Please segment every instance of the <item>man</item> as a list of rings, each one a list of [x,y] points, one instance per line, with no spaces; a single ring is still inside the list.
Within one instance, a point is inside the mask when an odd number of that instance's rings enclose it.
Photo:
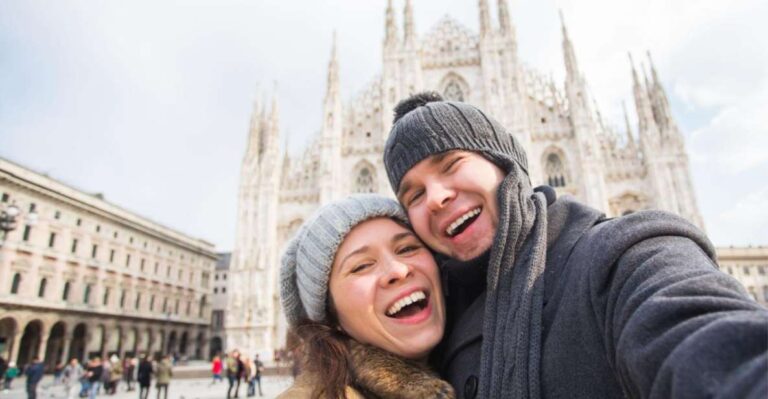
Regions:
[[[254,378],[254,382],[258,387],[259,396],[263,396],[261,385],[261,380],[262,372],[264,368],[264,365],[262,361],[260,361],[259,354],[256,354],[253,361],[254,365],[253,364],[255,374]]]
[[[239,351],[235,350],[227,357],[226,361],[228,384],[227,399],[232,397],[237,398],[239,393],[240,379],[242,378],[243,370],[243,365],[240,356]],[[232,391],[234,387],[234,396],[232,396]]]
[[[438,363],[442,375],[452,383],[459,397],[473,398],[722,397],[766,397],[768,393],[768,311],[754,302],[736,280],[718,271],[712,245],[700,231],[681,218],[659,211],[638,212],[618,219],[606,219],[602,213],[566,197],[559,199],[550,187],[531,188],[526,157],[521,145],[496,122],[472,105],[443,101],[436,93],[422,93],[400,103],[395,110],[395,122],[384,149],[384,164],[392,187],[421,239],[435,251],[450,258],[443,264],[449,323]]]
[[[172,359],[170,355],[167,355],[162,358],[162,360],[157,364],[156,375],[157,399],[161,399],[161,391],[163,394],[163,398],[166,399],[168,398],[168,388],[173,374],[172,371]]]
[[[149,392],[151,384],[152,375],[154,372],[153,366],[149,354],[143,354],[139,363],[137,371],[137,381],[139,385],[139,399],[147,399]]]
[[[81,390],[81,384],[80,380],[84,377],[85,373],[77,358],[72,358],[67,366],[63,369],[63,381],[65,386],[65,390],[67,394],[67,399],[74,399],[78,397]]]
[[[96,356],[89,362],[86,368],[87,372],[87,379],[89,383],[89,393],[88,395],[89,399],[95,399],[101,385],[104,372],[104,367],[100,357]]]
[[[27,378],[26,382],[26,386],[27,394],[29,399],[35,399],[37,392],[37,386],[43,377],[44,371],[44,366],[42,362],[38,356],[35,356],[31,364],[26,366],[25,374]]]

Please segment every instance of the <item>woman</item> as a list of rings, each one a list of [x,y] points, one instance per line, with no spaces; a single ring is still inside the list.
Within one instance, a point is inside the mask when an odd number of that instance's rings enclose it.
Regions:
[[[142,357],[138,366],[137,375],[137,381],[139,384],[139,399],[147,399],[149,392],[153,370],[154,372],[152,363],[149,358],[149,355],[145,354]]]
[[[282,305],[290,326],[302,341],[304,356],[303,372],[292,386],[280,398],[353,398],[372,397],[453,398],[451,386],[438,378],[427,366],[427,356],[444,335],[445,312],[438,269],[431,253],[407,226],[407,220],[398,203],[393,200],[374,195],[358,195],[327,205],[318,210],[299,230],[284,254],[280,277]]]

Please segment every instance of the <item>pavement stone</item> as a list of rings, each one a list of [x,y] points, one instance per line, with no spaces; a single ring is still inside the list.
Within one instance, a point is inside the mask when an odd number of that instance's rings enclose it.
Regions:
[[[169,386],[168,399],[225,399],[228,385],[226,381],[211,385],[211,378],[192,378],[190,379],[172,379]],[[263,376],[262,383],[263,398],[257,395],[253,398],[273,399],[292,384],[293,378],[289,376]],[[66,399],[66,394],[63,386],[51,386],[53,382],[53,376],[46,376],[38,386],[37,399]],[[25,378],[17,378],[13,382],[11,391],[0,391],[0,399],[26,399]],[[105,399],[138,399],[138,389],[127,393],[125,384],[121,383],[118,387],[118,392],[114,395],[99,394],[96,398]],[[246,399],[247,385],[241,383],[239,394],[239,398]],[[152,385],[148,399],[157,399],[156,389]]]

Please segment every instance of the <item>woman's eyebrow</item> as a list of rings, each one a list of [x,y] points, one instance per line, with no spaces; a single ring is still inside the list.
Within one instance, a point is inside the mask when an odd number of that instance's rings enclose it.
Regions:
[[[400,233],[399,233],[393,236],[391,240],[392,243],[395,243],[409,237],[413,237],[415,233],[408,231]]]
[[[348,254],[342,259],[340,265],[344,265],[347,260],[351,257],[360,253],[366,252],[369,248],[367,245],[359,248],[353,251]]]

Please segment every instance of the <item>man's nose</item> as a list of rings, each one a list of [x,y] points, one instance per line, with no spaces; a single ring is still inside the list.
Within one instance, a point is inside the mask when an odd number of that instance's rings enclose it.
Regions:
[[[452,200],[455,195],[454,191],[439,182],[434,182],[425,188],[425,194],[427,197],[427,206],[432,211],[436,211],[441,209]]]

